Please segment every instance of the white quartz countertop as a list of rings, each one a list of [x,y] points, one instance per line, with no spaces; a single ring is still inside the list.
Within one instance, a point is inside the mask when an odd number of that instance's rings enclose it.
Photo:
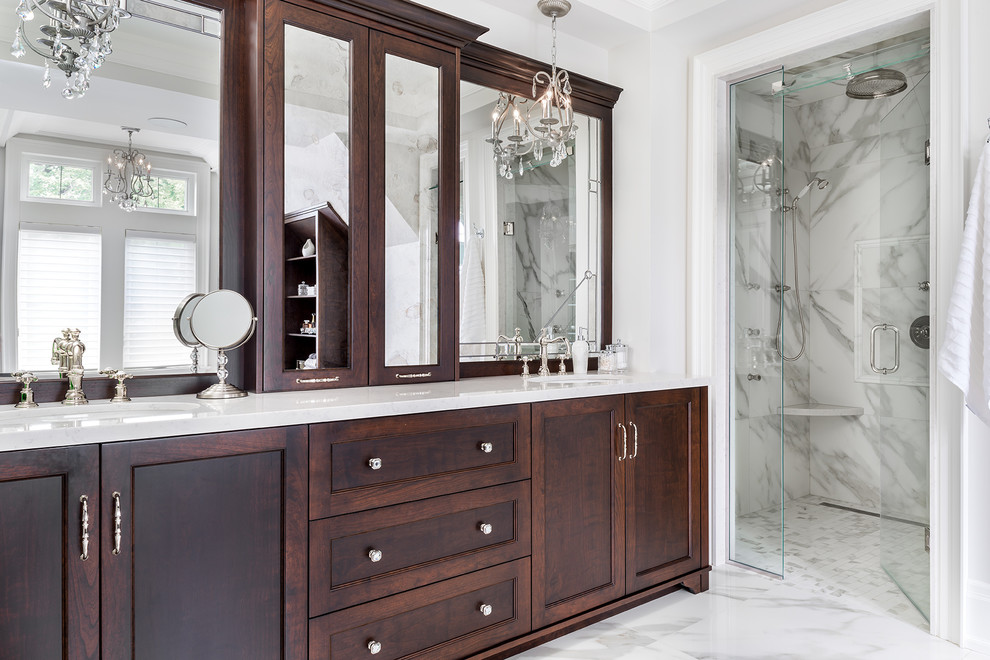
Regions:
[[[192,395],[135,398],[129,403],[112,404],[95,401],[83,406],[64,406],[59,403],[44,403],[33,409],[16,409],[9,405],[0,410],[0,451],[6,451],[221,432],[492,406],[692,387],[709,385],[709,378],[682,375],[633,373],[618,375],[599,375],[591,373],[586,376],[571,375],[524,379],[518,376],[477,378],[448,382],[257,394],[231,400],[201,400]]]

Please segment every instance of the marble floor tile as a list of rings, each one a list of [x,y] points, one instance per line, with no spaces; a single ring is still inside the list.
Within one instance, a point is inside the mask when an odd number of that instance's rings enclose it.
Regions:
[[[694,596],[682,590],[516,656],[526,660],[707,660],[732,659],[787,660],[808,659],[987,660],[988,656],[964,650],[891,616],[858,608],[855,603],[726,564],[713,570],[710,591]]]

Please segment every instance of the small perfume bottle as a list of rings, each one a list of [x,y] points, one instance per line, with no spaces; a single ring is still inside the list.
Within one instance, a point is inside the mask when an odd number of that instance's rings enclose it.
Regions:
[[[304,296],[308,295],[308,287],[305,281],[303,281],[297,286],[298,296]]]

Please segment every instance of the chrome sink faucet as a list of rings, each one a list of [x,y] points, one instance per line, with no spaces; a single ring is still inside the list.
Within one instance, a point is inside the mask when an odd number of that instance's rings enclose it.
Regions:
[[[82,389],[82,382],[84,374],[82,359],[86,347],[79,338],[80,329],[67,329],[62,330],[62,336],[53,339],[51,363],[58,366],[59,377],[67,376],[69,384],[67,393],[62,403],[66,405],[79,405],[89,403]]]
[[[560,361],[560,374],[566,373],[566,367],[563,360],[571,356],[571,348],[569,340],[563,336],[551,338],[549,327],[544,327],[541,331],[538,340],[540,348],[540,358],[541,364],[537,374],[540,376],[547,376],[551,374],[548,366],[549,352],[549,345],[555,343],[564,343],[566,351]]]

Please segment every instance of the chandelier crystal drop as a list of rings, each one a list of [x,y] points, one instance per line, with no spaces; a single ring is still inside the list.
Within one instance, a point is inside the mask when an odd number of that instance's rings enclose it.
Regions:
[[[10,52],[13,57],[20,59],[30,50],[45,60],[45,72],[41,83],[47,88],[51,83],[50,65],[54,65],[66,75],[66,85],[60,94],[67,99],[82,98],[89,89],[91,73],[101,67],[112,52],[110,34],[118,27],[120,20],[131,16],[124,8],[124,0],[19,0],[15,12],[19,20]],[[29,28],[35,29],[37,34],[31,36]],[[35,20],[40,13],[41,20]]]
[[[110,201],[116,203],[123,210],[131,213],[137,206],[137,201],[143,198],[152,197],[155,193],[150,175],[151,164],[143,153],[134,149],[132,145],[132,134],[141,130],[137,128],[121,127],[128,135],[128,146],[126,151],[117,147],[107,158],[107,167],[102,194],[110,196]]]
[[[552,49],[551,72],[539,71],[533,77],[532,100],[501,92],[492,114],[492,134],[486,141],[493,145],[493,154],[499,176],[512,180],[517,172],[521,177],[525,170],[523,157],[530,155],[529,164],[534,165],[543,158],[544,152],[549,151],[551,165],[556,167],[568,157],[567,143],[575,137],[578,128],[574,123],[569,76],[567,71],[556,67],[556,20],[569,12],[571,5],[567,0],[538,0],[537,5],[541,12],[552,19]],[[511,119],[511,133],[503,139],[501,133]],[[537,88],[544,88],[538,96]]]

